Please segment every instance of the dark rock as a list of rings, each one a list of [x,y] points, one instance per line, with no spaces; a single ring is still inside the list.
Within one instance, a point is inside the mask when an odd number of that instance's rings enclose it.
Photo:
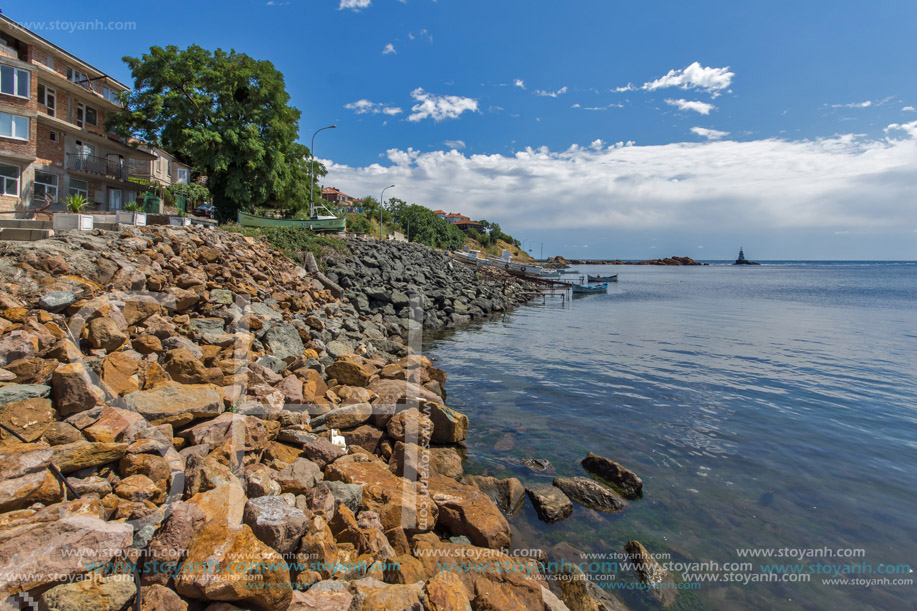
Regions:
[[[572,501],[559,489],[549,484],[531,484],[525,489],[540,519],[547,523],[554,523],[565,519],[571,515],[573,511]]]
[[[642,497],[643,481],[633,472],[614,461],[591,452],[580,462],[585,470],[591,474],[599,477],[619,489],[626,498],[634,499]]]
[[[582,477],[574,477],[572,478],[554,478],[553,485],[560,489],[571,499],[591,509],[608,513],[615,513],[624,509],[627,504],[619,495],[590,479]]]

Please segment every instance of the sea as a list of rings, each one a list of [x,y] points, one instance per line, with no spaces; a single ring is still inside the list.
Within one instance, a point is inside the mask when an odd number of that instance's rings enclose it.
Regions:
[[[425,353],[447,372],[448,403],[471,419],[466,448],[466,473],[518,478],[524,483],[550,483],[555,476],[586,476],[579,462],[590,452],[616,460],[643,478],[644,494],[617,514],[599,513],[577,504],[571,517],[553,525],[540,522],[530,502],[511,519],[514,546],[526,554],[581,558],[593,581],[634,610],[659,608],[653,596],[640,589],[621,555],[626,542],[638,539],[670,573],[677,592],[673,609],[917,609],[917,385],[917,262],[778,262],[746,267],[713,261],[700,267],[574,266],[574,273],[620,274],[607,293],[538,299],[505,315],[425,338]],[[522,464],[528,458],[546,459],[552,466],[544,473]]]

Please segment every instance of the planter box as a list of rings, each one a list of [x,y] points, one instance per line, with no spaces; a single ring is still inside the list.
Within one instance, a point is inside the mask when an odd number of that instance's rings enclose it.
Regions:
[[[65,230],[91,230],[94,226],[94,218],[92,215],[76,214],[65,214],[55,213],[53,216],[52,226],[54,230],[60,231]]]
[[[191,219],[184,217],[179,217],[169,216],[169,224],[173,226],[191,226]]]
[[[117,222],[124,224],[129,224],[139,226],[146,226],[146,213],[140,212],[121,211],[117,213]]]

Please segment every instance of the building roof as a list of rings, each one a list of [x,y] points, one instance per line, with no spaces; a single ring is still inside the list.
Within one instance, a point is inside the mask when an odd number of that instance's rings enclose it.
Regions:
[[[0,22],[16,30],[22,35],[48,46],[60,53],[77,66],[88,70],[98,74],[126,90],[131,90],[128,86],[124,84],[97,68],[80,59],[51,42],[28,29],[4,15],[0,14]]]
[[[434,210],[433,212],[436,214],[446,214],[446,212],[442,210]]]

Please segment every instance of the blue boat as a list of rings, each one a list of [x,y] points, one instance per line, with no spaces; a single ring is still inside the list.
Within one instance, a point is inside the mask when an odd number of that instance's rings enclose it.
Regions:
[[[587,274],[587,278],[589,282],[618,282],[618,274],[607,276],[595,275]]]
[[[571,286],[573,294],[578,294],[599,293],[606,292],[608,284],[604,283],[596,285],[584,285],[573,283]]]

